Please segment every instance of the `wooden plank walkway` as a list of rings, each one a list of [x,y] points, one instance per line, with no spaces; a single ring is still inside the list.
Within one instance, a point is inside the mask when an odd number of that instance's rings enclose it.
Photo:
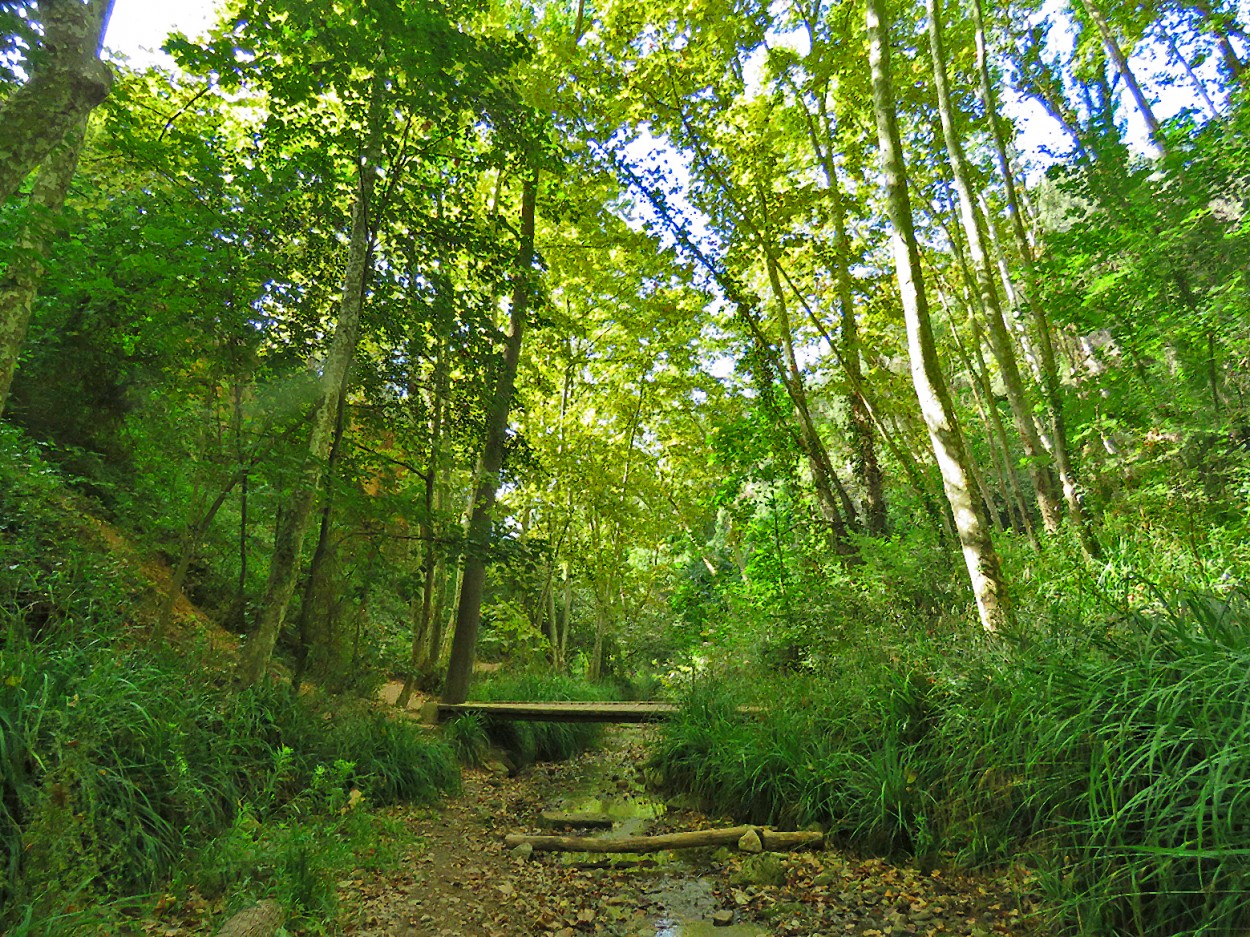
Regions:
[[[461,704],[449,704],[431,700],[422,706],[421,715],[423,722],[433,724],[458,714],[475,713],[495,719],[518,721],[625,723],[646,723],[662,721],[678,711],[677,704],[655,701],[615,702],[469,702]]]

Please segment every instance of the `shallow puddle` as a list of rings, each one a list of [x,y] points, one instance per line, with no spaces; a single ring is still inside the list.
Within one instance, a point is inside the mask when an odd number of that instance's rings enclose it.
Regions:
[[[654,888],[646,892],[648,898],[663,909],[663,913],[655,922],[655,937],[757,937],[766,933],[766,929],[750,922],[736,922],[727,926],[715,926],[710,917],[719,907],[710,882],[700,879],[666,877],[656,883]]]
[[[653,885],[644,892],[652,907],[659,909],[653,923],[655,937],[758,937],[768,932],[764,927],[748,922],[736,922],[726,926],[714,926],[710,916],[720,908],[709,881],[700,878],[673,874],[673,866],[691,862],[693,857],[673,850],[646,854],[608,854],[566,853],[563,861],[574,865],[607,862],[614,868],[632,868],[638,874],[658,876]],[[626,792],[607,796],[571,795],[560,802],[559,809],[568,814],[605,816],[613,820],[613,828],[596,834],[596,838],[608,839],[645,834],[651,821],[663,815],[668,810],[664,802],[640,794]]]

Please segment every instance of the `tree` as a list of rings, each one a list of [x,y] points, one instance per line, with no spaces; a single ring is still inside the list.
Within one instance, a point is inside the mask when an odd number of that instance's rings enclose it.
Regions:
[[[905,314],[912,379],[945,486],[983,628],[990,633],[1000,631],[1013,620],[1005,581],[982,505],[974,493],[964,441],[938,361],[924,285],[924,276],[915,235],[906,173],[896,115],[890,63],[890,33],[883,0],[868,0],[866,10],[874,106],[884,174],[896,273]]]
[[[448,671],[442,697],[445,702],[460,703],[466,699],[471,679],[474,654],[480,622],[483,589],[490,548],[493,513],[506,449],[508,425],[526,320],[533,290],[535,216],[538,186],[536,173],[525,179],[522,188],[518,254],[509,314],[509,325],[500,362],[494,393],[489,404],[485,440],[467,535],[461,588]]]
[[[73,129],[84,124],[92,109],[106,98],[112,85],[112,74],[98,56],[113,0],[40,0],[37,16],[43,28],[42,41],[28,61],[29,79],[9,95],[0,107],[0,186],[0,205],[8,200],[28,177]]]

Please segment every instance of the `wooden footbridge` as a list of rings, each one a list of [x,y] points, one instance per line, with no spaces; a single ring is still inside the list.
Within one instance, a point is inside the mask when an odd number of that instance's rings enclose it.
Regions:
[[[590,723],[651,723],[665,720],[677,712],[679,707],[673,703],[653,701],[573,702],[473,702],[454,704],[431,700],[421,707],[421,720],[431,725],[460,714],[475,713],[494,719],[509,721],[573,722]]]

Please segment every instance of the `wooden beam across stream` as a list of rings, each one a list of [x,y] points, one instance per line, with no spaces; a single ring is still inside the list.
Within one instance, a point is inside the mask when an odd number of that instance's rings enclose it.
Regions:
[[[678,711],[677,704],[654,701],[604,702],[475,702],[452,704],[432,700],[423,705],[421,712],[422,721],[432,725],[460,714],[475,713],[494,719],[512,721],[619,723],[650,723],[664,720]]]
[[[678,704],[658,701],[560,702],[471,702],[452,704],[431,700],[421,707],[421,721],[432,725],[460,714],[475,713],[494,719],[507,721],[578,722],[613,723],[651,723],[665,720],[679,711]],[[739,711],[744,714],[759,713],[759,707],[740,707]]]

